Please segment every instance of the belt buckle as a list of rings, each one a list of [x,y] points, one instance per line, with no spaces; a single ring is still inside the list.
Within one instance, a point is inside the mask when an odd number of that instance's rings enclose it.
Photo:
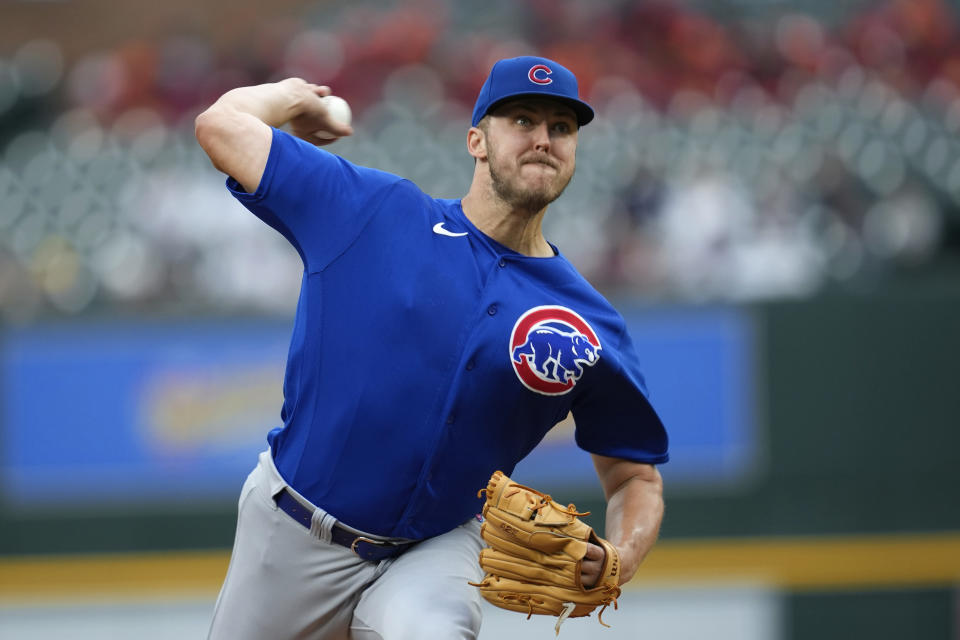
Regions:
[[[358,543],[365,542],[380,548],[388,548],[396,546],[394,543],[387,541],[374,540],[363,536],[359,536],[355,538],[350,547],[351,551],[360,557],[363,558],[357,548]]]

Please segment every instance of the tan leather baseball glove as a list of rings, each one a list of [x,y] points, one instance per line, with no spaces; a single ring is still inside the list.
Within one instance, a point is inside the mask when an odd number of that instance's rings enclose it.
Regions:
[[[486,487],[478,495],[486,494],[481,535],[491,548],[481,551],[479,562],[486,575],[480,583],[470,583],[479,587],[482,597],[500,608],[531,614],[557,615],[556,632],[567,617],[586,617],[599,606],[598,620],[603,626],[602,613],[611,603],[616,607],[619,594],[620,561],[615,546],[596,535],[592,528],[578,518],[589,514],[577,512],[573,503],[564,508],[549,496],[534,489],[514,483],[500,471],[495,471]],[[602,574],[597,583],[588,588],[581,584],[581,565],[589,542],[601,546],[606,552]]]

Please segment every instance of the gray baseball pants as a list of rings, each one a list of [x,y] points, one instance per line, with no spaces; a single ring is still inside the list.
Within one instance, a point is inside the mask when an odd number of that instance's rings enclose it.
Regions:
[[[476,559],[483,544],[479,534],[480,524],[475,518],[444,534],[421,542],[398,557],[376,562],[362,560],[348,548],[328,542],[333,518],[319,509],[310,531],[275,506],[274,497],[284,488],[292,492],[275,468],[270,451],[261,453],[259,463],[248,477],[241,492],[236,535],[228,572],[215,607],[209,640],[476,640],[481,621],[480,596],[467,582],[477,582],[483,577]]]

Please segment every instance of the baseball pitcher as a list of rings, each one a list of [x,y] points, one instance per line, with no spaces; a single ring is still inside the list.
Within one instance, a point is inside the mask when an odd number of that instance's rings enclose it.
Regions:
[[[357,165],[319,148],[354,132],[328,108],[330,89],[295,78],[228,91],[196,119],[196,137],[236,199],[295,246],[303,262],[302,283],[285,374],[281,424],[267,435],[267,447],[241,490],[234,550],[212,620],[211,639],[470,639],[479,634],[482,598],[524,615],[584,616],[600,606],[609,625],[620,585],[631,578],[656,540],[663,512],[662,481],[656,466],[668,460],[666,431],[648,399],[638,357],[622,318],[542,233],[543,216],[573,177],[579,131],[595,117],[592,108],[580,98],[575,74],[552,60],[527,56],[497,61],[480,90],[466,136],[466,151],[475,161],[470,189],[461,199],[435,199],[401,177]],[[604,538],[582,523],[575,507],[555,502],[546,493],[510,482],[509,474],[557,422],[573,411],[577,444],[592,456],[607,502]]]

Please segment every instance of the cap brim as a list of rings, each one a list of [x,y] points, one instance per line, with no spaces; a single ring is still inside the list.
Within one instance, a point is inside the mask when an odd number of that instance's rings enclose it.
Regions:
[[[506,103],[513,100],[525,97],[529,97],[552,100],[562,103],[570,107],[576,113],[578,126],[582,127],[594,119],[594,111],[587,103],[565,96],[555,95],[544,92],[518,92],[518,93],[505,96],[490,105],[486,110],[485,115],[489,114],[497,108]]]

